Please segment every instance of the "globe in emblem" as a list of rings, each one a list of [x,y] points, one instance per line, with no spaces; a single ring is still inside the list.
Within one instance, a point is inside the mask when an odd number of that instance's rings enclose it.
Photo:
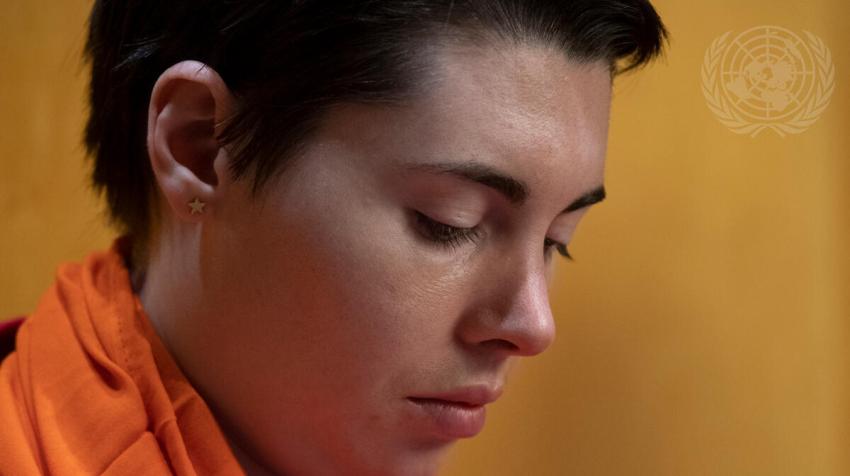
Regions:
[[[702,72],[703,92],[710,108],[721,121],[735,132],[754,134],[769,127],[780,134],[801,132],[815,121],[828,104],[834,85],[834,69],[829,50],[818,37],[806,31],[808,42],[791,31],[778,26],[758,26],[744,31],[727,42],[728,32],[714,40],[706,54]]]
[[[774,26],[764,26],[749,29],[735,37],[725,52],[721,61],[722,86],[727,99],[742,114],[755,121],[772,121],[790,117],[807,103],[815,89],[815,63],[810,49],[800,37],[786,29]]]

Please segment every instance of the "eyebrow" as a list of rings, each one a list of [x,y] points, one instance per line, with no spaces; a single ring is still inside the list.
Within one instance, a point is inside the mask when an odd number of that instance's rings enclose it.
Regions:
[[[522,181],[505,174],[486,164],[472,161],[459,163],[440,163],[408,164],[405,169],[415,171],[421,171],[438,174],[447,174],[484,185],[497,191],[505,197],[513,204],[517,206],[522,206],[529,196],[529,187]],[[561,214],[571,212],[600,202],[607,196],[603,184],[595,188],[583,194],[562,210]]]

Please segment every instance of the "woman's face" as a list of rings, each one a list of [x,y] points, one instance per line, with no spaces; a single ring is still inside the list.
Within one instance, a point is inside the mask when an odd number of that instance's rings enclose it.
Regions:
[[[252,200],[248,181],[220,182],[218,199],[199,233],[202,302],[169,331],[170,342],[180,341],[177,359],[221,420],[230,439],[253,460],[274,471],[289,474],[433,475],[451,442],[478,432],[481,421],[472,413],[437,416],[409,397],[438,395],[475,385],[490,391],[478,397],[497,397],[514,359],[544,352],[556,335],[547,292],[555,260],[563,259],[554,248],[544,255],[545,239],[568,244],[586,207],[562,214],[571,203],[602,185],[611,87],[607,66],[601,62],[583,66],[567,62],[561,54],[541,48],[526,46],[474,51],[443,50],[437,63],[443,79],[435,90],[400,109],[348,104],[335,109],[305,154],[268,187],[264,200]],[[475,229],[455,236],[448,227]]]

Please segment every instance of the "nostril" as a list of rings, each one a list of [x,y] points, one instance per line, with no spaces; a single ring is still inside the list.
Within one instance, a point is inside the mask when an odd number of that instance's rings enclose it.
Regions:
[[[509,341],[502,339],[492,339],[482,343],[482,345],[485,345],[495,350],[503,350],[511,352],[515,352],[520,349],[517,345]]]

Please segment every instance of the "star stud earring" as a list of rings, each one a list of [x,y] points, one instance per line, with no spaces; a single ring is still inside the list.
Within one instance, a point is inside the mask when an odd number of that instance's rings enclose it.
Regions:
[[[199,214],[203,213],[204,208],[206,204],[197,197],[195,197],[192,201],[187,204],[191,209],[191,215]]]

